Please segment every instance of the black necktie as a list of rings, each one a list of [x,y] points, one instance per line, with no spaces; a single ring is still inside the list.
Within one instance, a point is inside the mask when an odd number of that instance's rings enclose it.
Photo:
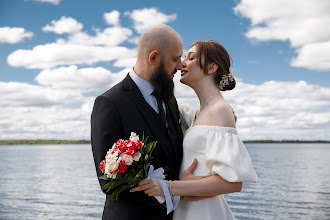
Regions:
[[[162,101],[157,91],[155,89],[151,94],[156,97],[159,113],[159,114],[163,123],[164,123],[165,126],[166,124],[166,116],[162,103]]]

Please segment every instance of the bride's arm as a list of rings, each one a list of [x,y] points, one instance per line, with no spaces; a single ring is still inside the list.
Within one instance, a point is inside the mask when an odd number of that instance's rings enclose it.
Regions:
[[[232,183],[225,180],[216,174],[211,176],[196,180],[189,180],[171,181],[171,187],[169,181],[165,181],[169,189],[171,189],[170,195],[191,196],[196,196],[211,197],[222,194],[226,194],[236,192],[240,192],[242,188],[242,183],[238,182]],[[143,191],[150,196],[164,196],[160,183],[158,179],[149,178],[143,180],[139,182],[138,187],[133,188],[130,192]]]
[[[195,176],[193,173],[197,166],[197,159],[195,158],[193,162],[183,173],[180,181],[171,181],[172,194],[175,195],[185,196],[185,200],[194,201],[198,200],[212,197],[221,194],[225,194],[235,192],[240,192],[242,188],[242,182],[236,183],[232,183],[225,180],[220,176],[215,174],[216,175],[202,176]],[[204,181],[198,181],[203,180]],[[188,188],[191,187],[193,188]]]
[[[222,194],[226,194],[236,192],[240,192],[242,188],[242,184],[241,182],[233,183],[227,181],[220,177],[220,176],[215,174],[215,175],[210,176],[202,179],[196,180],[174,181],[171,182],[172,195],[189,196],[214,196]]]
[[[217,174],[203,177],[195,176],[191,173],[194,169],[193,167],[197,165],[195,160],[192,165],[185,171],[180,181],[171,181],[171,188],[169,181],[165,181],[169,189],[171,189],[171,195],[189,196],[190,197],[185,199],[189,200],[193,200],[193,201],[205,198],[207,198],[222,194],[226,194],[241,191],[242,186],[242,182],[237,182],[233,183],[225,180]],[[151,178],[142,180],[138,183],[138,187],[133,188],[130,192],[143,191],[150,196],[164,196],[159,180]]]

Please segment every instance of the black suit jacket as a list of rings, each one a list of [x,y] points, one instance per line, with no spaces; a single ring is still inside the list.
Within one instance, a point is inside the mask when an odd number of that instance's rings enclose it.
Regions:
[[[118,139],[129,139],[131,132],[136,132],[141,138],[143,133],[149,137],[148,141],[158,141],[157,145],[152,155],[153,158],[152,163],[155,168],[163,167],[166,175],[166,179],[173,180],[178,179],[179,171],[182,159],[182,143],[183,137],[179,121],[179,113],[177,104],[175,98],[167,103],[168,110],[173,119],[175,128],[178,134],[178,143],[175,147],[171,142],[167,128],[161,121],[160,117],[146,101],[138,88],[128,74],[127,77],[121,82],[103,94],[97,97],[95,101],[91,118],[91,134],[92,148],[97,175],[98,176],[102,175],[99,168],[99,164],[104,158],[107,152]],[[125,219],[171,219],[171,215],[167,216],[165,208],[157,202],[156,198],[147,196],[144,192],[140,192],[130,193],[128,190],[121,193],[117,201],[112,202],[109,195],[107,195],[106,201],[103,213],[103,219],[112,219],[116,220]],[[101,188],[107,182],[99,180]]]

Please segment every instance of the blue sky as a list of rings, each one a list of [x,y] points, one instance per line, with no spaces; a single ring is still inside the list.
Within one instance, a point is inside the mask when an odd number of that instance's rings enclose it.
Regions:
[[[281,0],[257,1],[248,0],[220,1],[203,1],[199,3],[188,1],[170,1],[54,0],[0,0],[0,85],[1,105],[5,107],[0,110],[0,139],[40,138],[45,139],[89,139],[89,117],[95,96],[101,93],[120,81],[134,64],[137,37],[147,28],[156,23],[165,23],[174,28],[182,37],[184,44],[184,50],[188,50],[190,44],[196,40],[217,40],[227,49],[233,60],[234,73],[239,82],[234,91],[224,93],[227,99],[233,107],[239,119],[237,126],[243,139],[318,139],[329,140],[329,133],[330,67],[330,33],[328,26],[330,22],[330,3],[323,0],[302,2],[295,0],[289,2]],[[199,106],[193,91],[178,82],[179,72],[175,79],[177,101],[193,106]]]

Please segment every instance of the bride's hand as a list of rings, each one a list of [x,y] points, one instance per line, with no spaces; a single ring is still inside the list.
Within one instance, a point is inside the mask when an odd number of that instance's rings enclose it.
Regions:
[[[159,180],[158,179],[150,178],[149,178],[141,180],[138,184],[138,187],[132,188],[130,191],[130,192],[145,191],[143,192],[149,196],[164,196],[164,192],[163,191]],[[165,181],[167,185],[168,185],[168,181]]]

